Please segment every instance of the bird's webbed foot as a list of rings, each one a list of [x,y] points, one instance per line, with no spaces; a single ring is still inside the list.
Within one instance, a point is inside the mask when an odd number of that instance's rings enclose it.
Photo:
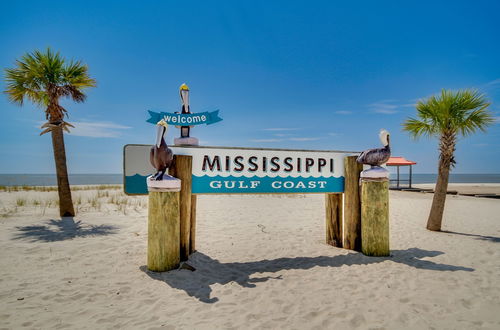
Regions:
[[[160,181],[164,179],[163,178],[165,172],[159,172],[155,178],[156,181]]]

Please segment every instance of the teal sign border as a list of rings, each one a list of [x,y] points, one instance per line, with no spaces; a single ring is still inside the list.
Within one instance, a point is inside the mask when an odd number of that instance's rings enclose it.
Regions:
[[[206,176],[200,177],[192,175],[192,194],[230,194],[239,193],[243,194],[262,193],[276,193],[280,194],[285,193],[340,193],[344,191],[344,177],[335,178],[335,177],[304,178],[262,177],[223,177],[219,176],[211,177]],[[146,176],[142,176],[137,175],[125,177],[125,189],[127,194],[148,194],[146,182]],[[216,188],[211,187],[211,182]]]
[[[227,177],[217,176],[213,177],[205,176],[200,177],[192,175],[192,193],[197,194],[207,194],[214,193],[218,194],[241,193],[245,194],[260,193],[276,193],[280,194],[285,193],[340,193],[344,191],[344,177],[334,178],[336,177],[321,177],[317,178],[311,177],[307,178],[299,177],[233,177],[231,176]]]

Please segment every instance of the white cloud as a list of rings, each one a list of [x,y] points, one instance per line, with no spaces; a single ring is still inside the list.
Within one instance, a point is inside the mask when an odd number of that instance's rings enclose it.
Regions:
[[[273,136],[282,137],[291,136],[292,134],[281,133],[277,133],[272,135],[275,135]]]
[[[491,81],[490,81],[478,86],[479,90],[482,91],[492,91],[497,89],[500,88],[500,78],[498,78]]]
[[[261,130],[268,131],[291,131],[300,130],[300,128],[265,128]]]
[[[289,138],[290,141],[313,141],[318,140],[321,138],[311,137],[296,137],[294,138]]]
[[[341,111],[335,111],[336,114],[344,115],[348,115],[354,113],[351,111],[339,110]]]
[[[279,142],[284,140],[282,139],[252,139],[248,141],[250,141],[251,142],[266,143]]]
[[[396,100],[382,100],[368,105],[368,108],[373,112],[384,114],[393,114],[399,112],[396,110],[399,106],[394,104],[390,104]]]
[[[377,113],[386,114],[394,114],[398,112],[399,111],[389,109],[385,109],[382,108],[378,109],[374,109],[373,111]]]
[[[289,138],[273,138],[265,139],[267,138],[261,139],[252,139],[248,140],[251,142],[264,143],[269,143],[287,141],[303,142],[306,141],[315,141],[321,139],[318,137],[293,137]]]
[[[75,136],[89,137],[104,138],[115,138],[120,136],[123,130],[132,128],[127,126],[116,124],[108,122],[95,122],[84,121],[80,122],[69,122],[76,128],[70,128],[71,134]]]
[[[489,82],[485,84],[485,86],[489,86],[500,85],[500,78],[498,79],[496,79]]]

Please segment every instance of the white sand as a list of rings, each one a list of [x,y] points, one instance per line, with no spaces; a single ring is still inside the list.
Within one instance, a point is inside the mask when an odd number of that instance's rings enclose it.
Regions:
[[[9,214],[20,195],[29,200],[52,193],[0,193],[0,253],[0,328],[17,329],[22,327],[42,329],[76,328],[83,329],[351,329],[500,329],[500,200],[448,195],[443,229],[455,233],[437,233],[424,230],[432,195],[391,191],[391,248],[393,256],[386,258],[366,257],[359,253],[331,247],[324,243],[324,200],[322,195],[264,196],[198,196],[197,251],[190,260],[196,271],[180,270],[158,274],[146,272],[147,209],[139,205],[145,202],[145,197],[134,197],[135,209],[129,205],[126,216],[116,205],[101,205],[99,212],[82,206],[74,224],[71,220],[58,220],[56,208],[47,208],[43,216],[41,207],[18,207],[16,212]]]
[[[448,191],[457,191],[458,193],[469,194],[496,194],[500,195],[500,183],[448,183]],[[436,184],[414,184],[413,187],[419,188],[430,189],[434,189]]]

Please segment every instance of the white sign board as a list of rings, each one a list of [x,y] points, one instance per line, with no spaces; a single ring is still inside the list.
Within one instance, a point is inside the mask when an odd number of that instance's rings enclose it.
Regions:
[[[344,156],[358,154],[355,152],[303,150],[243,148],[222,147],[179,146],[170,146],[175,155],[189,155],[193,157],[192,172],[192,190],[193,194],[230,193],[331,193],[344,191]],[[147,194],[146,177],[156,172],[149,162],[150,145],[135,145],[131,144],[124,147],[124,173],[125,193],[130,194]]]

